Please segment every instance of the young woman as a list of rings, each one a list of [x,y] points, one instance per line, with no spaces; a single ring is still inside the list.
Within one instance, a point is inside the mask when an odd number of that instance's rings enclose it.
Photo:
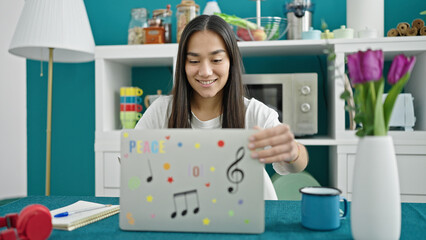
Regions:
[[[304,146],[296,142],[289,126],[279,122],[277,112],[255,99],[248,99],[244,97],[244,88],[242,82],[242,60],[233,31],[223,19],[217,16],[202,15],[192,20],[185,28],[181,36],[177,57],[175,81],[171,96],[163,96],[154,101],[137,124],[135,129],[184,128],[203,129],[226,128],[235,128],[258,129],[258,132],[250,137],[248,148],[252,151],[250,156],[264,163],[272,163],[276,172],[283,174],[302,171],[307,165],[308,155]],[[277,199],[276,193],[268,174],[264,170],[264,196],[265,200]],[[259,148],[264,150],[254,151]]]

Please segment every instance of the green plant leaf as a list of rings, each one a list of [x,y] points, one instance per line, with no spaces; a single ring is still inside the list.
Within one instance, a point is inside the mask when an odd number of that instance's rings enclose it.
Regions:
[[[336,58],[336,54],[333,52],[329,54],[327,58],[329,61],[334,61]]]
[[[340,96],[340,98],[345,100],[349,98],[350,96],[350,92],[347,90],[345,90]]]
[[[359,84],[355,86],[355,92],[354,99],[355,105],[357,109],[356,108],[355,122],[363,126],[367,126],[368,124],[367,120],[368,121],[366,113],[366,91],[368,88],[362,84]]]
[[[366,135],[364,129],[360,128],[362,129],[357,130],[356,135],[356,136],[360,137],[364,137]]]
[[[357,109],[354,107],[352,107],[348,105],[346,105],[345,108],[346,111],[353,111]]]
[[[365,104],[365,115],[366,113],[365,120],[365,125],[363,126],[366,130],[366,134],[368,135],[372,135],[374,134],[374,121],[376,97],[376,93],[374,85],[374,82],[371,82],[371,81],[364,84],[362,84],[366,86],[366,90],[364,94],[366,95],[364,99],[366,99]],[[373,129],[372,131],[369,131],[369,129]]]
[[[364,113],[359,111],[356,115],[354,119],[356,121],[359,123],[361,123],[365,117],[365,114]]]
[[[407,72],[396,84],[392,86],[392,87],[389,91],[384,103],[383,107],[385,128],[389,130],[389,123],[393,108],[397,97],[409,79],[411,73]]]
[[[384,115],[383,110],[383,99],[382,101],[384,86],[384,81],[383,77],[375,84],[377,87],[377,91],[375,108],[374,115],[374,135],[377,136],[384,136],[387,134],[387,130],[385,127]]]

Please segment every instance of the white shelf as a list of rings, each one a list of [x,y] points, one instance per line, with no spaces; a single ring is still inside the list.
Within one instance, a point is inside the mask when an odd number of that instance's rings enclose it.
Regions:
[[[380,49],[384,52],[385,60],[392,60],[395,55],[403,53],[410,56],[414,55],[418,55],[422,53],[426,50],[426,36],[414,36],[410,37],[388,37],[373,39],[334,39],[331,43],[335,45],[335,49],[336,53],[351,53],[359,51],[364,51],[368,49],[372,49],[375,50]]]
[[[408,164],[409,170],[415,172],[419,177],[424,169],[417,169],[424,165],[421,159],[426,159],[426,95],[424,91],[426,87],[426,36],[419,37],[401,37],[369,39],[294,40],[267,41],[253,42],[238,42],[243,57],[278,56],[323,55],[324,49],[332,47],[336,54],[336,60],[327,64],[335,69],[328,68],[327,95],[328,113],[328,132],[326,136],[316,136],[296,139],[306,146],[329,146],[331,185],[342,190],[344,196],[351,196],[348,188],[350,173],[350,157],[356,153],[357,138],[354,131],[350,131],[345,128],[345,118],[344,101],[340,99],[340,95],[343,91],[343,83],[338,74],[345,72],[345,58],[347,54],[366,49],[382,49],[386,60],[391,60],[395,55],[403,53],[407,55],[417,57],[417,62],[410,79],[405,89],[413,95],[416,119],[415,132],[389,131],[394,141],[396,151],[401,161],[417,160],[416,165]],[[117,158],[120,148],[119,91],[120,86],[130,85],[132,77],[132,67],[172,67],[174,73],[178,44],[168,44],[134,45],[99,46],[95,48],[96,86],[96,124],[95,147],[96,185],[96,196],[115,196],[119,194],[117,181],[110,179],[117,179]],[[402,197],[408,201],[426,201],[426,196],[422,193],[410,193]],[[405,183],[404,188],[411,186],[411,181]],[[311,156],[312,161],[317,156]],[[412,184],[421,184],[414,181]],[[408,177],[405,171],[404,177]]]
[[[138,67],[143,66],[147,67],[170,66],[174,66],[175,58],[177,54],[178,44],[152,44],[150,45],[121,45],[103,46],[99,46],[95,47],[95,60],[107,60],[128,65],[133,67]]]
[[[388,37],[372,39],[356,39],[300,40],[253,41],[237,42],[243,57],[258,56],[281,56],[304,55],[320,55],[324,54],[323,50],[327,47],[327,44],[334,46],[336,52],[340,52],[349,53],[369,49],[382,49],[387,56],[393,57],[392,53],[405,53],[409,55],[417,55],[426,49],[426,36],[416,36],[412,37]],[[120,45],[97,46],[95,49],[95,59],[105,59],[119,62],[134,66],[172,66],[172,61],[176,56],[178,48],[178,43],[172,43],[170,44]]]

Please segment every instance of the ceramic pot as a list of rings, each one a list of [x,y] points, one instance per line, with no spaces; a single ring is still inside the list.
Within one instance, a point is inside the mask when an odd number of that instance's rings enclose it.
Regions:
[[[396,158],[392,136],[367,136],[360,139],[358,143],[353,179],[353,188],[351,210],[351,226],[353,239],[399,239],[401,228],[401,213],[400,190],[399,181]]]

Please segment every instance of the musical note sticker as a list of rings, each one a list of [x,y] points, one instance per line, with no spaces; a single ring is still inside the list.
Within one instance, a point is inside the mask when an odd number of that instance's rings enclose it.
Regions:
[[[148,163],[150,174],[151,175],[147,177],[147,182],[151,182],[153,179],[153,175],[151,166],[150,159],[148,159]]]
[[[196,189],[193,190],[185,191],[184,192],[174,193],[173,196],[174,207],[175,211],[171,214],[171,218],[175,218],[177,215],[177,209],[176,198],[184,198],[185,206],[181,213],[182,216],[185,216],[187,214],[188,210],[188,195],[191,196],[195,196],[196,198],[196,206],[193,210],[193,213],[196,214],[198,213],[200,208],[199,203],[198,193]]]
[[[228,167],[227,172],[227,177],[230,182],[236,185],[235,188],[232,186],[229,187],[228,190],[229,193],[234,193],[238,191],[238,185],[243,181],[244,177],[244,173],[242,169],[238,168],[237,164],[244,158],[245,152],[244,147],[240,147],[237,151],[236,156],[236,160]]]

